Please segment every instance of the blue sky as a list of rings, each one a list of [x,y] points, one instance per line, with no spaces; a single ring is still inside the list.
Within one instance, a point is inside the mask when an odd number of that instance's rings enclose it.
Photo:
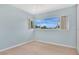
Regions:
[[[52,27],[56,27],[58,22],[61,20],[57,17],[53,17],[51,18],[47,18],[43,20],[41,19],[35,19],[34,24],[38,26],[47,26],[48,28]]]

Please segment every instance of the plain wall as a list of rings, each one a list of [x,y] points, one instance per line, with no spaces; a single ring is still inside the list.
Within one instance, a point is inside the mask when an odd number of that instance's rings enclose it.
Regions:
[[[0,5],[0,50],[3,49],[14,46],[21,43],[26,42],[30,40],[31,40],[33,31],[28,28],[28,17],[29,17],[32,15],[19,9],[9,5]]]
[[[77,50],[79,54],[79,3],[77,6]]]
[[[73,47],[74,48],[76,48],[76,15],[77,17],[76,12],[76,6],[72,6],[74,7],[70,7],[58,10],[45,13],[46,14],[42,14],[36,15],[36,18],[44,18],[58,16],[58,17],[63,16],[68,16],[69,26],[69,30],[68,31],[62,30],[37,30],[35,31],[35,35],[36,39],[42,41],[46,42],[50,42],[60,44],[62,44]]]

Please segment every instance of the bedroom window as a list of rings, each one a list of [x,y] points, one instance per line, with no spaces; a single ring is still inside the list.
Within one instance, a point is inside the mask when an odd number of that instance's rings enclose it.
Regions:
[[[29,20],[30,24],[30,28],[35,29],[54,29],[61,30],[65,30],[69,28],[68,19],[68,17],[66,16],[62,16],[60,17],[53,17],[41,19],[36,19],[38,18],[31,20]]]

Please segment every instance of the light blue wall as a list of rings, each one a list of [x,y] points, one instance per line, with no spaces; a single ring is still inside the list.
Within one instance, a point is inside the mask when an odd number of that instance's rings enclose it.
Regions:
[[[29,30],[28,27],[28,23],[27,19],[28,21],[27,17],[30,16],[28,17],[32,16],[28,13],[14,7],[9,5],[0,5],[0,50],[6,48],[10,47],[11,45],[11,47],[22,42],[24,42],[30,40],[31,40],[32,33],[33,32]]]
[[[36,39],[47,42],[52,42],[66,45],[74,47],[76,47],[76,6],[71,7],[67,8],[66,8],[54,11],[49,12],[44,14],[36,15],[36,18],[39,18],[37,17],[42,18],[47,17],[60,16],[65,16],[63,15],[68,16],[69,24],[69,31],[67,31],[59,30],[61,31],[57,30],[44,30],[46,31],[42,30],[37,30],[35,31],[36,35],[35,34]]]
[[[13,46],[17,44],[31,40],[32,36],[33,38],[35,33],[35,39],[36,39],[48,42],[56,42],[62,44],[68,45],[71,46],[76,47],[76,8],[75,6],[73,7],[63,9],[50,12],[44,14],[36,15],[34,16],[39,17],[43,18],[46,17],[58,16],[67,15],[69,18],[69,23],[70,21],[69,26],[70,27],[68,32],[64,31],[60,30],[62,31],[52,30],[48,30],[44,31],[36,30],[33,31],[28,28],[28,21],[27,16],[32,16],[34,15],[32,15],[17,8],[13,7],[9,5],[0,5],[0,50],[6,48]]]

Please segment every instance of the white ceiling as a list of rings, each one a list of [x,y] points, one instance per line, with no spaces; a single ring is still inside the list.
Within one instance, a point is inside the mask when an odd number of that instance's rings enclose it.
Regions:
[[[75,4],[16,4],[12,5],[23,10],[32,14],[37,14],[44,13],[49,11],[53,11],[58,9],[70,7],[74,5]]]

